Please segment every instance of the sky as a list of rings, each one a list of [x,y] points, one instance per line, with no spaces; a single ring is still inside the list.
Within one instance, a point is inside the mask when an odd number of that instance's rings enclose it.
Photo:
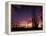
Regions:
[[[20,22],[20,23],[25,21],[26,22],[27,21],[31,21],[32,23],[32,15],[33,17],[35,13],[36,16],[42,16],[42,6],[36,6],[24,5],[11,5],[11,19],[13,22],[17,22],[15,21],[19,22]]]

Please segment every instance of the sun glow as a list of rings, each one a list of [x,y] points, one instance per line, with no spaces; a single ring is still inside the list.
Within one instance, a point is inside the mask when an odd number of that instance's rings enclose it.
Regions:
[[[32,28],[32,22],[25,22],[18,24],[19,25],[15,27],[18,27],[28,28]]]

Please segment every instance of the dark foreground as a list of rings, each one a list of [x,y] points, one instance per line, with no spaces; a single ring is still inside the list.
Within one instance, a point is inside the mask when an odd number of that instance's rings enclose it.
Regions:
[[[28,31],[39,30],[43,30],[42,26],[41,28],[32,27],[34,28],[11,28],[11,32],[18,31]]]

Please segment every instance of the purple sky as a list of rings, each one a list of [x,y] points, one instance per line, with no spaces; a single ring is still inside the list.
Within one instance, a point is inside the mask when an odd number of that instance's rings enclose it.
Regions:
[[[41,16],[42,14],[42,6],[31,6],[21,5],[12,5],[11,8],[11,20],[16,21],[20,21],[18,22],[22,21],[26,21],[31,20],[32,22],[32,15],[33,15],[35,12],[36,16]],[[35,11],[33,10],[34,8],[35,7]],[[32,13],[33,11],[33,14]]]

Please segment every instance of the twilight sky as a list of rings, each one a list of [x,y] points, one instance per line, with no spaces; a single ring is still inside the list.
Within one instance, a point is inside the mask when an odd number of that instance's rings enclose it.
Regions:
[[[32,17],[35,12],[36,17],[37,16],[42,16],[42,6],[32,6],[28,5],[30,6],[26,5],[28,6],[24,5],[11,5],[11,20],[15,22],[15,21],[20,22],[27,21],[31,21],[32,23]],[[33,13],[33,14],[32,15],[32,13]],[[40,18],[39,17],[39,19],[40,19]]]

